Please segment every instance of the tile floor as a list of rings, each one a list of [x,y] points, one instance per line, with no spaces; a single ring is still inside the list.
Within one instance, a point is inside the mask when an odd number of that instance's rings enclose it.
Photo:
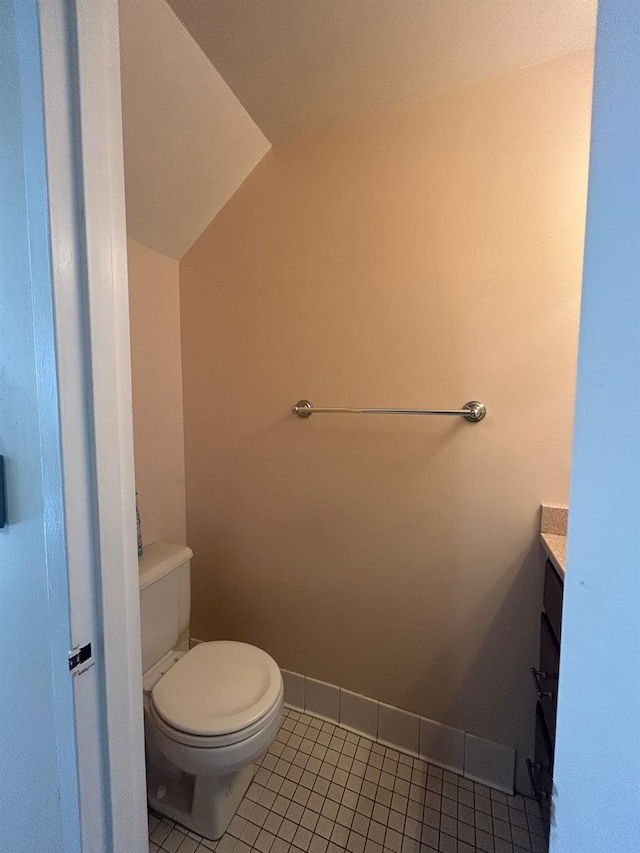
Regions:
[[[546,853],[547,844],[536,801],[518,796],[510,797],[303,713],[287,710],[275,742],[256,770],[255,778],[223,838],[213,843],[153,813],[149,814],[149,851],[175,853],[335,853],[471,853]]]

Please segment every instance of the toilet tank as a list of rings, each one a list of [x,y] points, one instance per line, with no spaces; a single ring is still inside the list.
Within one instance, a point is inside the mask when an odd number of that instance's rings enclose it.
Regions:
[[[163,543],[154,543],[144,549],[143,556],[138,559],[139,573],[141,626],[142,666],[145,673],[167,653],[174,649],[189,627],[190,611],[190,560],[193,554],[190,548],[182,545]]]

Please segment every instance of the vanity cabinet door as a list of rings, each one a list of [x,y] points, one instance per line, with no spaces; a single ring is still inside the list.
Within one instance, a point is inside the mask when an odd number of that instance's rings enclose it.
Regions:
[[[544,612],[541,616],[540,647],[540,667],[536,674],[536,683],[538,700],[543,712],[544,719],[551,743],[552,751],[555,741],[557,702],[558,675],[559,665],[559,648],[547,616]]]
[[[536,708],[535,753],[534,759],[527,760],[533,794],[547,811],[549,807],[553,781],[553,766],[556,726],[558,680],[563,592],[563,582],[551,561],[547,559],[544,570],[543,610],[540,623],[540,651],[538,667],[531,670],[534,681],[537,698]]]
[[[544,594],[543,602],[545,611],[548,617],[550,626],[555,637],[558,646],[561,638],[561,625],[563,593],[563,583],[550,560],[547,560],[545,565]]]
[[[552,790],[552,773],[553,767],[552,746],[544,718],[544,713],[539,701],[536,708],[535,753],[535,761],[530,767],[532,786],[537,799],[545,804],[550,802]]]

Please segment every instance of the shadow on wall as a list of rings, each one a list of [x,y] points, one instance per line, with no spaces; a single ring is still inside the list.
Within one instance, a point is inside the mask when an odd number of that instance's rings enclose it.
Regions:
[[[535,654],[527,660],[528,651],[535,647],[535,631],[537,624],[531,617],[531,605],[542,601],[542,572],[543,558],[540,547],[536,544],[523,553],[477,602],[456,636],[432,656],[408,702],[413,706],[428,704],[434,681],[445,672],[450,674],[452,688],[444,705],[440,701],[434,711],[437,720],[447,720],[451,726],[462,728],[469,723],[468,708],[473,706],[476,726],[483,736],[500,743],[517,743],[518,748],[516,776],[519,790],[529,791],[525,759],[533,755],[533,737],[535,722],[535,697],[529,671],[537,662]],[[453,612],[463,591],[452,589],[449,605]],[[516,724],[505,724],[505,717],[514,719]],[[436,701],[443,695],[436,691]],[[525,734],[515,741],[522,730]]]
[[[451,507],[462,489],[474,493],[464,471],[443,481],[437,471],[458,441],[473,440],[474,425],[454,422],[424,425],[421,434],[398,435],[392,427],[329,426],[327,419],[311,433],[306,423],[280,421],[240,450],[248,475],[244,482],[234,477],[235,466],[217,476],[225,499],[218,504],[219,518],[194,518],[204,556],[197,557],[199,581],[194,602],[194,634],[203,640],[224,637],[256,643],[270,652],[283,667],[341,686],[500,743],[518,746],[521,762],[531,753],[534,705],[528,668],[534,662],[541,596],[542,560],[538,545],[524,549],[506,570],[498,555],[494,566],[486,566],[485,554],[500,554],[499,530],[476,524],[475,542],[469,542],[472,520],[447,515],[442,524],[441,507]],[[406,491],[427,482],[424,506],[416,513]],[[283,454],[280,438],[283,429],[292,436]],[[531,516],[531,542],[538,525],[537,511]],[[415,555],[415,540],[425,543],[425,555]],[[432,495],[428,482],[445,483]],[[274,454],[270,435],[281,449]],[[429,530],[437,527],[431,548]],[[247,527],[232,522],[244,518]],[[348,467],[348,489],[343,481]]]

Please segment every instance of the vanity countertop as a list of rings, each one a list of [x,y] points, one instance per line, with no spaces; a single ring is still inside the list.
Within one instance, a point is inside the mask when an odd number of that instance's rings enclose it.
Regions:
[[[547,533],[541,532],[540,539],[542,545],[547,554],[560,576],[564,581],[565,572],[566,550],[566,535]]]
[[[564,507],[548,506],[542,505],[541,510],[540,539],[542,546],[562,579],[564,581],[566,556],[566,541],[568,514],[568,509]]]

